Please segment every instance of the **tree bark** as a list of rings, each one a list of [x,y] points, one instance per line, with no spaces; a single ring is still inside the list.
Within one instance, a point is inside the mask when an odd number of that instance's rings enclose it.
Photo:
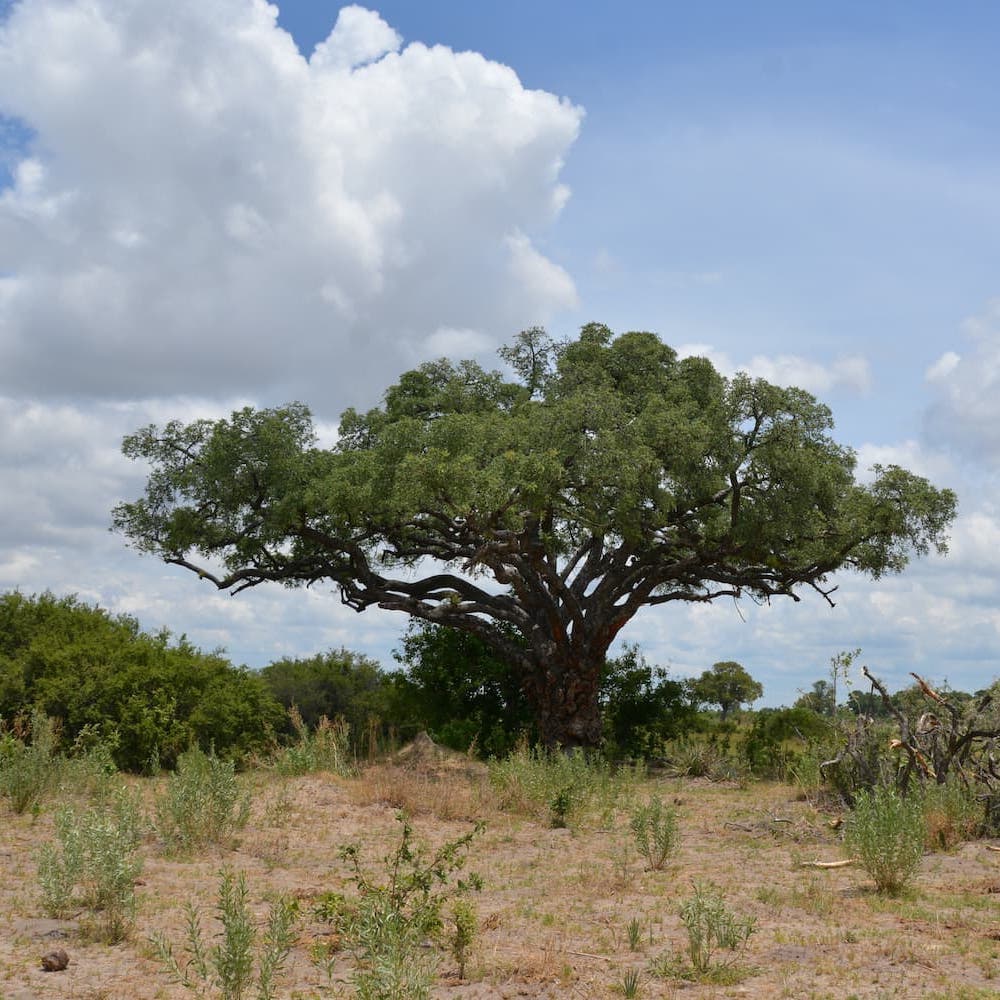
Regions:
[[[547,749],[595,749],[601,744],[602,732],[599,693],[604,657],[580,659],[567,652],[557,650],[543,660],[531,663],[524,685],[525,692],[535,710],[540,740]]]

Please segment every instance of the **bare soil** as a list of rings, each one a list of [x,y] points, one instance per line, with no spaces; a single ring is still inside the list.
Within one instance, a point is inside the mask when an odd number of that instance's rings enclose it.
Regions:
[[[442,952],[435,998],[607,998],[623,996],[623,976],[632,968],[641,974],[637,996],[648,998],[950,998],[954,1000],[1000,997],[1000,856],[980,841],[925,858],[913,889],[897,900],[879,897],[858,867],[816,869],[803,863],[842,859],[834,813],[784,787],[773,784],[726,785],[651,777],[639,790],[640,799],[655,793],[678,808],[681,846],[664,871],[646,870],[630,835],[628,810],[567,829],[551,829],[544,816],[514,815],[500,810],[479,765],[442,756],[374,765],[351,779],[322,774],[286,780],[265,771],[248,776],[255,794],[251,823],[232,847],[185,860],[166,859],[152,834],[144,845],[137,926],[129,941],[111,946],[85,940],[78,920],[56,921],[41,917],[35,852],[52,834],[52,807],[35,816],[16,816],[0,804],[0,999],[56,998],[134,1000],[191,996],[171,980],[149,946],[150,936],[160,931],[182,946],[185,902],[202,907],[206,929],[211,931],[220,868],[245,871],[255,910],[262,917],[275,894],[291,893],[302,901],[298,940],[278,994],[292,999],[350,995],[351,954],[337,953],[331,980],[310,958],[317,945],[331,943],[331,927],[312,916],[311,905],[322,893],[354,891],[337,848],[355,841],[374,865],[399,841],[398,808],[407,808],[419,837],[432,845],[460,836],[479,818],[488,826],[473,848],[468,869],[482,874],[484,889],[474,897],[480,926],[464,981],[450,955]],[[677,911],[697,880],[719,885],[731,909],[756,918],[756,930],[735,966],[712,982],[685,977],[682,959],[687,939]],[[65,971],[43,972],[43,955],[64,948],[70,960]],[[642,929],[637,951],[629,947],[628,923],[637,919]],[[139,783],[149,803],[157,792],[156,780]]]

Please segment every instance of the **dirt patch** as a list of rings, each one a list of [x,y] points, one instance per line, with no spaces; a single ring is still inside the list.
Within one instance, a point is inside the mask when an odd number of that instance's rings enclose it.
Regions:
[[[434,845],[461,836],[477,818],[487,821],[486,833],[475,843],[468,868],[481,874],[485,888],[474,897],[480,926],[464,981],[450,955],[442,954],[435,998],[582,998],[604,1000],[619,996],[627,972],[637,970],[643,998],[928,998],[975,1000],[1000,996],[1000,856],[977,843],[925,858],[912,892],[896,901],[878,897],[857,867],[823,870],[804,867],[802,862],[842,858],[834,818],[784,786],[759,784],[742,787],[652,778],[639,790],[640,799],[653,793],[678,806],[680,848],[664,871],[647,871],[632,842],[627,809],[581,829],[561,830],[497,809],[481,764],[426,744],[348,780],[325,774],[286,780],[272,774],[252,774],[253,819],[233,850],[211,851],[187,861],[164,859],[154,838],[144,843],[137,928],[130,940],[112,947],[83,940],[76,921],[47,921],[41,914],[34,857],[40,844],[53,836],[51,808],[35,818],[3,813],[4,850],[0,905],[0,996],[5,1000],[170,1000],[191,995],[170,980],[147,942],[157,932],[181,945],[187,902],[200,907],[207,932],[216,931],[212,915],[221,867],[246,872],[255,913],[262,917],[275,893],[295,894],[303,915],[281,996],[300,1000],[350,994],[351,956],[335,954],[331,979],[311,959],[317,945],[331,940],[331,928],[310,912],[323,893],[354,891],[337,848],[356,842],[373,865],[398,843],[397,809],[409,808],[418,837]],[[677,911],[699,880],[718,885],[731,909],[756,919],[756,930],[731,982],[693,982],[667,972],[688,941]],[[62,972],[43,972],[41,957],[65,948],[70,965]],[[136,782],[150,803],[158,783]]]

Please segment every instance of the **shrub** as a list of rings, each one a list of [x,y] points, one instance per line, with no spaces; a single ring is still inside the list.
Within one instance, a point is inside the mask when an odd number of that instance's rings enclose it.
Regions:
[[[617,808],[628,803],[634,794],[636,785],[645,773],[641,766],[630,768],[614,768],[603,756],[575,751],[567,753],[551,752],[539,747],[530,748],[522,743],[504,760],[491,759],[489,763],[490,780],[499,797],[501,808],[544,817],[554,826],[567,826],[596,814],[607,823]]]
[[[187,906],[187,928],[185,948],[188,958],[183,964],[178,960],[169,941],[161,934],[151,939],[156,953],[174,980],[198,996],[215,995],[224,1000],[243,1000],[255,990],[256,1000],[273,1000],[277,995],[275,985],[295,941],[294,926],[297,916],[297,902],[284,896],[271,904],[262,939],[258,948],[259,929],[255,926],[247,901],[249,893],[245,875],[225,870],[220,873],[217,913],[222,929],[218,944],[209,947],[205,940],[197,908]]]
[[[63,760],[56,754],[57,738],[54,722],[37,709],[32,712],[28,727],[20,726],[13,731],[0,734],[0,792],[8,798],[15,813],[19,815],[38,808],[43,798],[58,782]]]
[[[755,918],[751,916],[741,917],[727,907],[720,890],[710,884],[698,883],[694,887],[694,895],[681,905],[680,916],[688,935],[688,955],[693,969],[700,977],[730,965],[740,957],[755,929]],[[717,957],[720,951],[729,952],[729,956],[722,962]]]
[[[210,844],[222,844],[245,826],[249,818],[250,796],[241,792],[233,763],[193,748],[179,758],[176,772],[169,776],[166,789],[156,803],[156,829],[169,852],[185,854]]]
[[[893,895],[898,894],[914,876],[922,857],[926,836],[921,796],[903,797],[893,786],[882,786],[871,790],[864,790],[858,793],[853,813],[847,819],[844,844],[847,852],[856,857],[874,881],[878,892]]]
[[[653,797],[643,806],[639,807],[632,812],[630,826],[639,852],[646,860],[652,870],[662,870],[669,856],[676,850],[678,836],[676,810],[670,806],[665,806],[659,797]]]
[[[350,773],[349,752],[349,725],[344,719],[338,718],[332,722],[325,716],[321,717],[312,731],[293,705],[289,712],[289,718],[297,737],[294,743],[279,750],[275,757],[274,766],[278,773],[285,776],[296,776],[321,771],[344,775]]]
[[[216,747],[224,755],[244,755],[263,751],[282,722],[282,710],[258,675],[235,667],[219,653],[203,653],[182,638],[175,641],[166,629],[153,635],[142,631],[135,619],[86,605],[74,597],[58,598],[49,593],[27,597],[17,592],[0,595],[0,717],[13,717],[38,705],[44,713],[59,719],[67,743],[86,730],[114,743],[114,761],[121,769],[140,772],[155,754],[166,768],[173,766],[179,753],[193,744]]]
[[[450,885],[452,877],[464,867],[473,840],[484,830],[481,823],[464,835],[430,852],[414,844],[412,827],[403,813],[396,816],[402,827],[400,841],[395,850],[383,860],[383,872],[374,875],[363,867],[359,846],[351,844],[341,848],[341,857],[349,864],[358,894],[351,902],[332,896],[325,914],[337,921],[358,962],[353,981],[360,1000],[422,1000],[429,997],[438,958],[422,946],[427,938],[440,938],[443,929],[442,908],[447,899],[455,900],[468,890],[481,888],[481,881],[474,875]],[[476,926],[470,909],[460,907],[452,913],[456,929],[451,941],[452,950],[462,967]]]
[[[95,937],[112,944],[127,937],[134,923],[136,905],[134,884],[143,867],[137,851],[142,835],[143,823],[137,797],[120,787],[107,806],[80,811],[66,805],[56,814],[56,837],[59,845],[47,844],[38,853],[38,875],[44,912],[51,917],[61,917],[80,904],[93,912]]]

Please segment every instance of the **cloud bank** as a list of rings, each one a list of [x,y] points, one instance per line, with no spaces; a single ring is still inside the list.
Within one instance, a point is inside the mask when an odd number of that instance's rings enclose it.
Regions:
[[[535,243],[569,196],[558,175],[583,119],[581,109],[548,93],[524,89],[512,70],[475,54],[403,41],[377,14],[356,6],[343,8],[330,35],[306,59],[276,22],[277,9],[259,0],[173,0],[167,5],[135,0],[24,0],[0,26],[0,112],[30,127],[34,137],[12,166],[13,183],[0,193],[0,391],[49,398],[283,392],[341,408],[345,397],[374,392],[453,330],[472,330],[474,345],[494,344],[576,302],[574,282]]]

